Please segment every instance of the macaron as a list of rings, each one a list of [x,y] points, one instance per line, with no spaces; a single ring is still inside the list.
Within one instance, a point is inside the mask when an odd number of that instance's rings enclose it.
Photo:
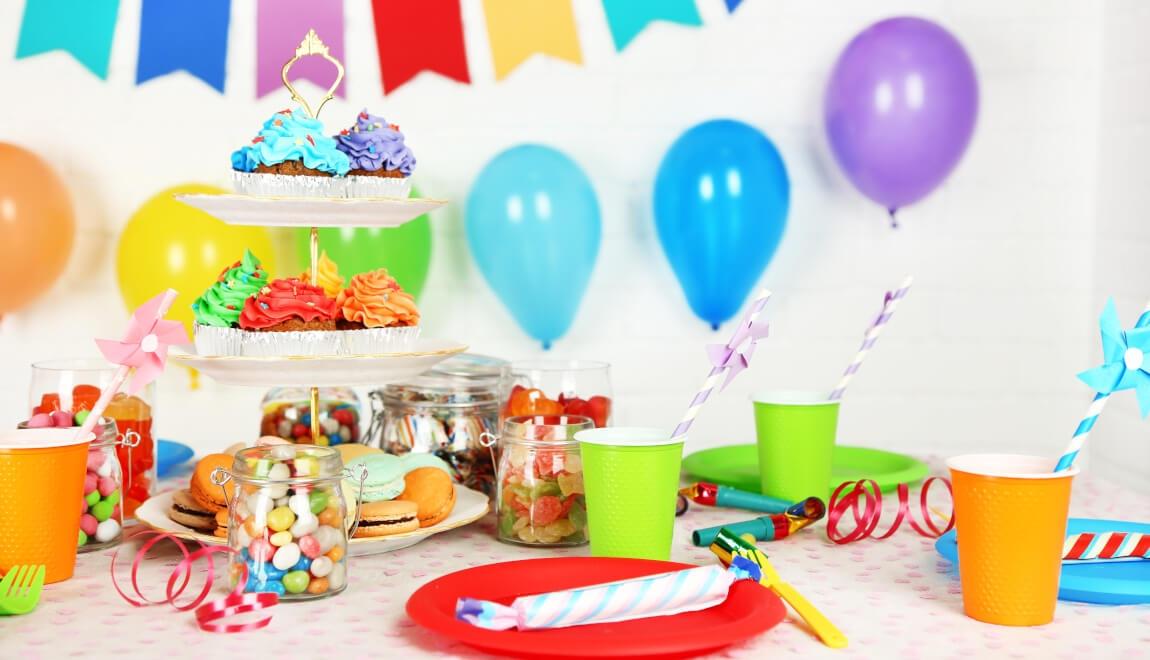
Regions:
[[[420,527],[429,527],[442,521],[448,517],[455,505],[454,481],[443,471],[434,467],[423,467],[416,469],[405,475],[405,489],[397,499],[416,503],[418,507],[418,515]]]
[[[355,537],[380,537],[418,530],[420,526],[418,518],[418,506],[413,502],[393,500],[365,503],[361,506],[360,521],[355,533]]]
[[[197,463],[191,480],[190,489],[191,494],[201,506],[213,514],[219,510],[227,507],[227,502],[224,490],[221,486],[212,483],[211,478],[212,473],[216,468],[231,469],[234,457],[227,454],[210,454],[205,456]]]
[[[227,509],[222,509],[216,512],[214,519],[216,527],[213,531],[214,536],[227,539],[228,535],[228,529],[230,513]]]
[[[172,500],[172,504],[168,512],[168,517],[175,522],[200,532],[211,533],[217,528],[215,514],[199,503],[197,499],[192,496],[188,489],[174,492]]]
[[[400,457],[403,462],[405,474],[422,467],[430,467],[442,470],[450,477],[453,477],[451,467],[443,460],[433,454],[420,452],[411,452]]]
[[[335,446],[345,465],[359,457],[370,454],[380,454],[384,453],[381,449],[358,443],[344,443]]]
[[[379,453],[377,454],[366,454],[357,458],[346,464],[351,476],[346,478],[345,482],[353,494],[359,490],[361,469],[366,468],[367,476],[363,484],[362,501],[367,502],[377,502],[395,499],[405,488],[403,464],[399,457],[389,454]]]

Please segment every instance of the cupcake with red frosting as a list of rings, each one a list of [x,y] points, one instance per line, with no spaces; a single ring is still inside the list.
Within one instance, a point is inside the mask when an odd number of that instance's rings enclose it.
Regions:
[[[239,317],[239,327],[246,332],[243,353],[248,356],[336,355],[340,353],[340,341],[336,332],[337,309],[335,300],[327,296],[323,289],[294,278],[272,280],[254,296],[246,300]]]
[[[346,289],[339,293],[336,300],[338,311],[337,327],[344,330],[344,344],[349,352],[355,354],[378,354],[408,350],[411,342],[418,338],[420,315],[412,295],[402,289],[398,282],[384,268],[355,275],[350,280]]]

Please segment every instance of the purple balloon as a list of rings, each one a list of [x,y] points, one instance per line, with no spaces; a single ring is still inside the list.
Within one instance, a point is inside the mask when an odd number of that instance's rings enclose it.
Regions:
[[[852,39],[837,61],[827,89],[824,108],[827,133],[836,160],[853,184],[865,195],[892,212],[924,197],[943,181],[959,161],[971,138],[978,110],[978,88],[973,63],[957,39],[939,25],[921,18],[901,17],[879,21]]]

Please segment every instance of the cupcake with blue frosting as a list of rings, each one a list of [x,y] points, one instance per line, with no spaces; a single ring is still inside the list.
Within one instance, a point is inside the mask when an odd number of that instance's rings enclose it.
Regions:
[[[407,197],[411,189],[410,178],[416,163],[415,156],[405,142],[405,138],[398,125],[390,123],[382,117],[370,114],[365,109],[358,114],[355,124],[334,136],[337,149],[346,155],[349,161],[348,182],[348,195],[356,197],[373,197],[378,196]]]
[[[231,158],[236,191],[244,194],[263,195],[346,197],[347,175],[352,165],[347,154],[339,148],[336,140],[325,135],[322,124],[299,108],[295,110],[281,110],[268,119],[250,143],[233,152]]]

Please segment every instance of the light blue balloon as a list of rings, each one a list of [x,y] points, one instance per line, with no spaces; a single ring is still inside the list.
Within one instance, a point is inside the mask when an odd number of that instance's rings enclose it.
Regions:
[[[678,138],[663,158],[657,174],[654,191],[654,213],[658,237],[694,313],[716,328],[735,315],[770,261],[782,237],[789,206],[790,185],[785,165],[773,143],[760,132],[745,123],[726,119],[709,121],[695,126]]]
[[[601,235],[600,210],[594,190],[583,170],[565,154],[547,146],[528,144],[507,149],[488,163],[474,182],[466,206],[466,231],[471,252],[486,280],[523,329],[547,348],[569,329],[585,291],[598,254]]]

